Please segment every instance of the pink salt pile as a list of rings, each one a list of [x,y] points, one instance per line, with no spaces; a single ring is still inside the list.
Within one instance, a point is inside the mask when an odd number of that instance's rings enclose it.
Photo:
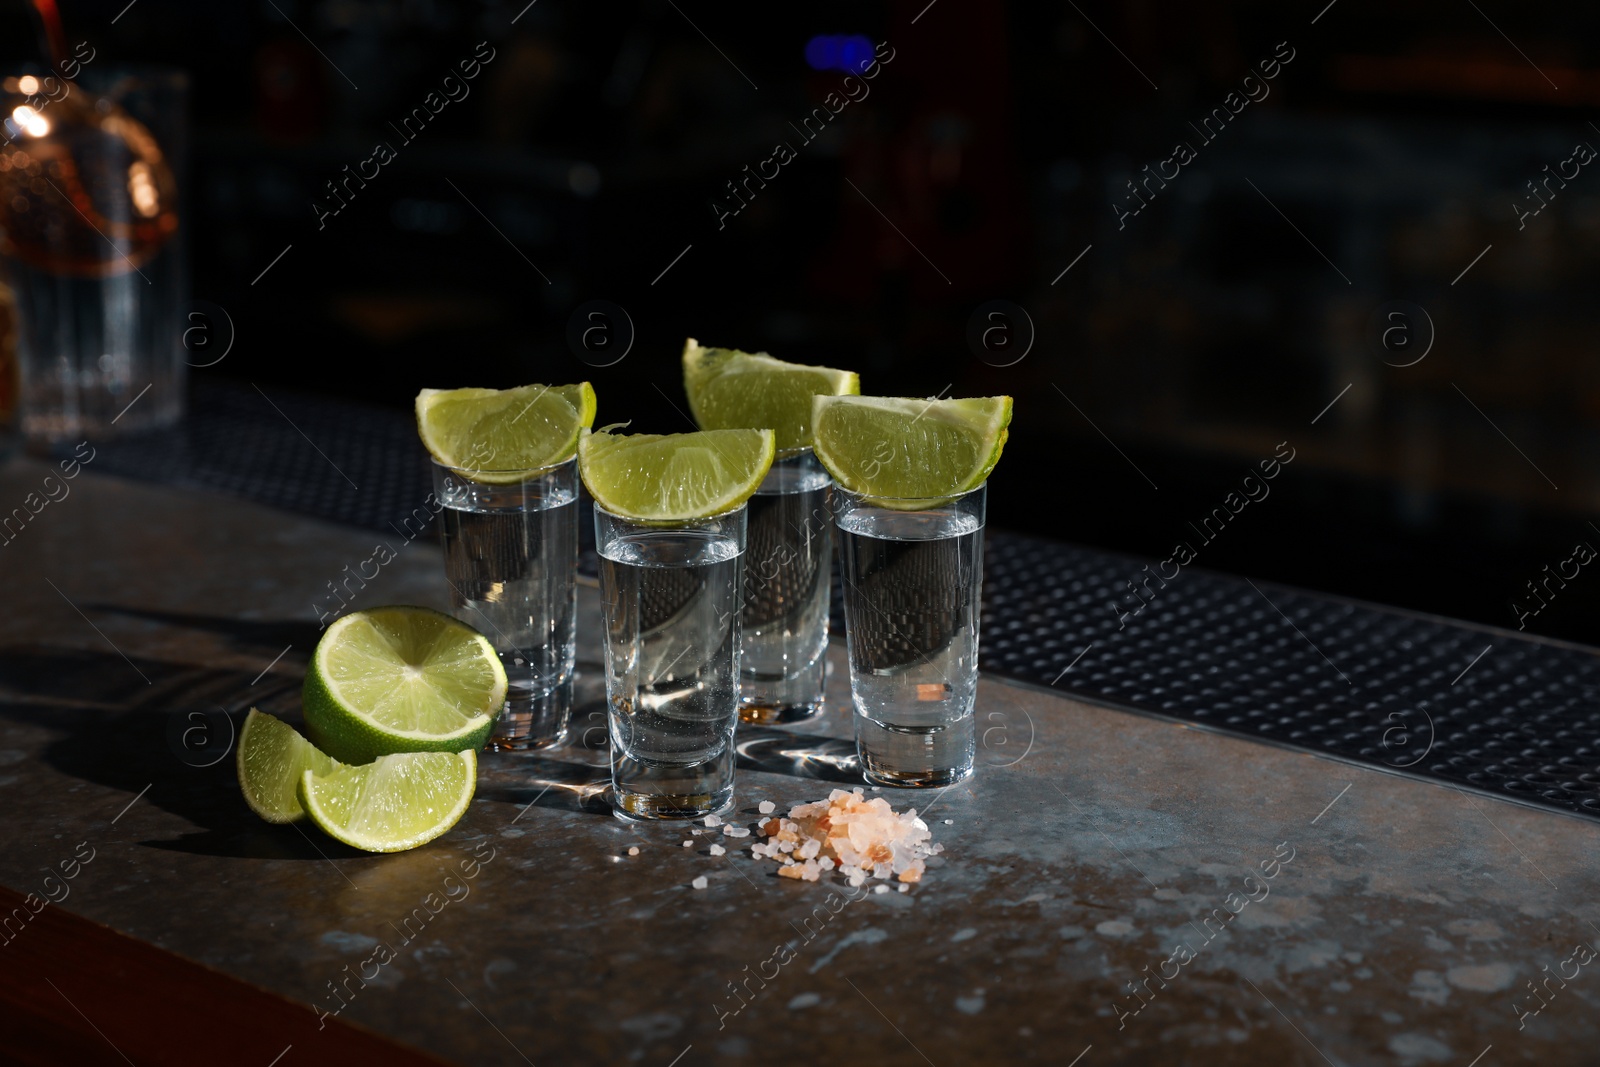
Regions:
[[[837,870],[853,886],[863,885],[869,878],[888,879],[891,875],[904,884],[921,882],[928,857],[942,852],[944,846],[931,844],[931,832],[914,808],[898,815],[883,797],[865,798],[860,788],[853,792],[836,789],[824,800],[794,806],[787,815],[763,819],[758,831],[764,839],[751,845],[752,854],[781,862],[780,876],[817,882],[825,872]]]

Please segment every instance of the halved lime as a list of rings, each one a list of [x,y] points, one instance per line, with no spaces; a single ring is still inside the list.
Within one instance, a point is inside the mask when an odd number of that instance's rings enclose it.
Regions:
[[[285,823],[300,820],[305,814],[297,798],[297,789],[303,773],[326,774],[339,766],[287,724],[269,714],[250,708],[240,733],[236,754],[236,763],[241,790],[248,805],[257,815],[271,823]]]
[[[812,398],[817,395],[859,395],[859,376],[854,372],[786,362],[763,353],[750,354],[730,349],[701,347],[693,338],[687,339],[683,354],[684,383],[692,415],[701,429],[773,428],[778,451],[809,447],[812,443]]]
[[[666,435],[627,435],[585,431],[578,446],[580,476],[599,506],[612,513],[646,522],[669,522],[711,517],[735,508],[752,496],[768,472],[775,454],[774,433],[769,429],[725,429]]]
[[[439,752],[403,753],[383,757],[367,765],[339,767],[322,777],[306,771],[299,781],[299,799],[312,821],[331,837],[357,848],[374,852],[396,852],[416,847],[442,835],[461,819],[472,799],[477,779],[476,751],[468,750],[457,753]]]
[[[589,382],[561,386],[530,385],[506,390],[471,388],[448,390],[422,389],[415,402],[419,434],[430,455],[441,464],[460,469],[473,480],[493,484],[514,484],[525,479],[526,472],[559,464],[575,455],[579,430],[593,425],[596,409],[595,394]]]
[[[930,400],[903,398],[817,396],[814,401],[813,417],[816,457],[842,487],[888,507],[921,508],[955,497],[982,484],[998,461],[1008,433],[1013,404],[1010,396],[964,399]]]
[[[313,654],[303,688],[303,705],[308,731],[319,748],[343,763],[362,764],[396,752],[457,751],[481,748],[506,698],[507,680],[501,661],[489,641],[476,631],[448,615],[423,607],[393,606],[353,612],[330,625]]]

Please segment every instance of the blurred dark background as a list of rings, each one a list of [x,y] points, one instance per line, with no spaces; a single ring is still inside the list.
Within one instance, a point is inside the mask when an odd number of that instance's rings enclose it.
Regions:
[[[419,388],[592,380],[603,424],[632,418],[634,430],[687,430],[677,358],[685,337],[859,370],[866,392],[908,395],[1013,395],[1012,437],[991,485],[991,522],[1010,528],[1162,559],[1189,540],[1200,566],[1514,628],[1597,643],[1600,576],[1582,569],[1541,608],[1526,586],[1564,568],[1579,541],[1599,546],[1598,309],[1591,293],[1600,259],[1600,167],[1573,158],[1578,144],[1600,146],[1600,9],[1578,4],[1109,2],[976,4],[966,0],[753,5],[700,1],[246,0],[237,4],[60,0],[69,39],[92,42],[98,64],[177,64],[193,75],[189,229],[195,296],[227,310],[238,330],[234,350],[195,379],[229,379],[403,409]],[[574,310],[596,299],[625,308],[634,334],[627,356],[612,365],[567,340]],[[1208,544],[1191,531],[1284,442],[1295,459]],[[6,60],[37,59],[36,34],[22,0],[0,0]],[[738,201],[727,185],[764,168],[780,142],[795,156]],[[845,79],[876,48],[883,59],[870,82]],[[810,141],[802,120],[838,111]],[[1194,151],[1173,177],[1178,142]]]

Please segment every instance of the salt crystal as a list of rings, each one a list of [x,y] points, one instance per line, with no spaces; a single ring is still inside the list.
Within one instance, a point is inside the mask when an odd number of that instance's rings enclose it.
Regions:
[[[831,790],[827,799],[792,806],[787,817],[764,819],[757,826],[766,841],[752,844],[752,856],[771,858],[783,865],[782,876],[810,881],[820,880],[821,873],[836,870],[853,886],[859,887],[871,879],[880,882],[885,892],[893,879],[908,885],[921,881],[924,871],[944,846],[931,844],[932,833],[914,808],[898,814],[886,797],[868,797],[862,787]],[[749,829],[731,824],[722,830],[727,837],[749,836]],[[760,803],[763,817],[777,810],[773,801]]]
[[[909,884],[901,884],[899,887],[899,892],[904,893],[908,893],[911,888]]]
[[[873,893],[878,894],[883,894],[889,892],[889,886],[885,885],[879,885],[874,887]]]
[[[713,815],[707,815],[704,819],[704,825],[708,827],[715,827],[722,824],[722,820],[717,815],[711,814]]]
[[[953,825],[954,821],[953,819],[945,819],[944,822],[945,825]]]
[[[640,854],[640,848],[636,847],[630,847],[627,851],[629,856],[636,856]]]
[[[762,801],[758,806],[758,811],[762,814],[771,814],[776,810],[776,806],[774,802],[770,801]]]
[[[702,890],[708,887],[708,879],[704,876],[698,876],[691,881],[691,886],[697,890]]]
[[[686,840],[682,842],[682,848],[692,848],[694,843],[690,840]]]
[[[719,856],[724,854],[726,850],[719,844],[712,844],[709,849],[710,854],[714,856]]]
[[[871,789],[872,792],[877,792],[881,791],[881,787],[877,786],[872,786]]]

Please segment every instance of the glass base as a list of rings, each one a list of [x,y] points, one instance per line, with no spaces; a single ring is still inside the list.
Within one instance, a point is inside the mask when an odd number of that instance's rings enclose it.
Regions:
[[[508,697],[484,751],[519,751],[553,747],[565,743],[573,697],[573,680],[570,676],[564,683],[544,693],[532,694],[515,684],[508,690]]]
[[[813,661],[785,675],[755,672],[747,668],[741,672],[739,698],[739,717],[741,722],[765,725],[796,723],[814,718],[824,710],[826,683],[826,645]]]
[[[643,761],[617,751],[612,753],[613,815],[626,822],[700,819],[712,814],[721,815],[733,808],[734,750],[731,742],[717,755],[701,762],[681,764]]]
[[[868,784],[904,788],[934,788],[946,786],[962,781],[972,776],[974,772],[974,767],[970,765],[963,769],[931,769],[926,771],[908,772],[891,771],[882,769],[863,769],[863,778]],[[867,755],[862,753],[863,764],[867,762]]]
[[[612,815],[616,820],[632,824],[677,820],[697,820],[709,815],[724,815],[734,807],[733,790],[730,786],[711,793],[686,794],[642,793],[614,791]]]
[[[741,699],[739,710],[740,722],[761,725],[789,724],[807,721],[820,715],[825,709],[825,701],[819,700],[809,703],[769,703],[754,699]]]
[[[858,713],[856,717],[857,751],[864,778],[871,784],[916,788],[943,787],[971,777],[975,766],[974,721],[970,714],[954,723],[935,727],[901,727],[877,721]]]

